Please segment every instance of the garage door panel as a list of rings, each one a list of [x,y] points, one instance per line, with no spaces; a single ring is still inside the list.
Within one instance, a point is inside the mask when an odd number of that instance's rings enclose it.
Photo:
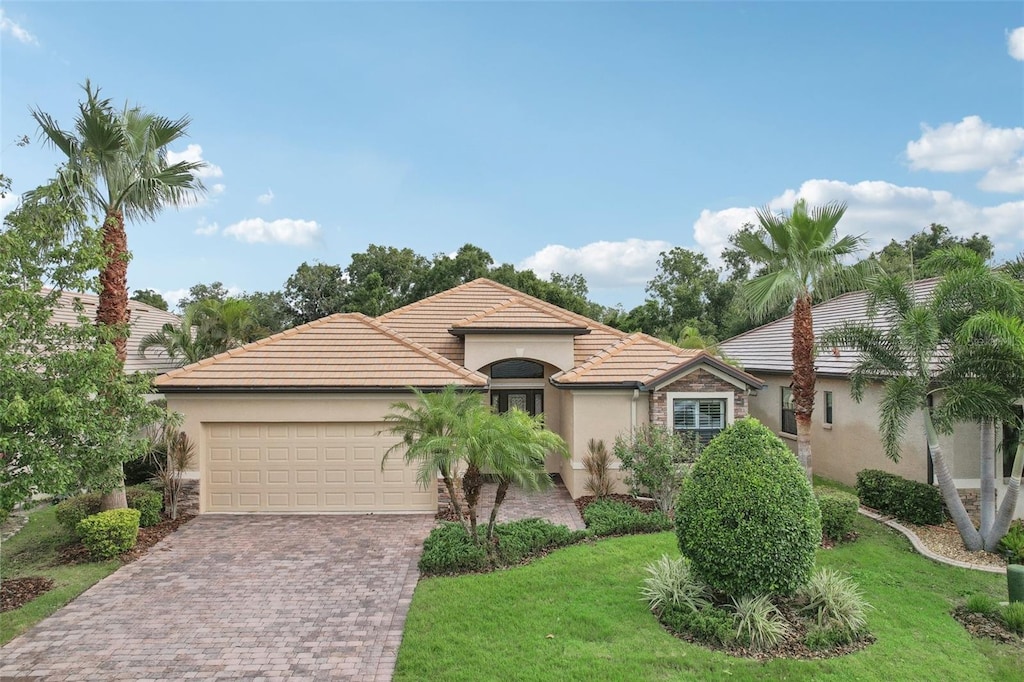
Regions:
[[[433,512],[436,508],[436,491],[420,489],[415,481],[415,470],[405,464],[400,452],[393,453],[381,469],[384,452],[401,441],[387,433],[385,423],[334,423],[204,424],[206,462],[203,477],[204,512],[252,511],[277,512]]]

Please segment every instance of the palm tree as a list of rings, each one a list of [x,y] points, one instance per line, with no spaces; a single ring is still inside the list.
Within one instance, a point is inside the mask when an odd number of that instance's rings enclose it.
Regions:
[[[498,484],[487,528],[486,536],[489,548],[494,536],[494,530],[499,509],[511,484],[533,491],[549,488],[554,484],[545,469],[545,459],[549,452],[556,452],[568,458],[568,448],[560,436],[544,429],[543,415],[532,416],[522,410],[514,409],[498,417],[500,437],[490,452],[489,467],[496,477]]]
[[[427,393],[415,388],[410,389],[416,397],[415,404],[400,402],[392,404],[390,413],[385,416],[385,421],[390,424],[390,432],[400,437],[402,441],[385,452],[382,469],[391,453],[405,447],[404,458],[407,463],[417,463],[417,481],[425,488],[435,485],[439,472],[448,493],[451,506],[455,516],[468,532],[469,528],[465,521],[456,488],[456,483],[463,454],[456,433],[466,416],[487,409],[476,394],[460,392],[456,386],[449,386],[439,393]]]
[[[185,310],[180,324],[176,326],[172,323],[165,323],[158,332],[150,333],[141,339],[138,350],[140,357],[144,357],[149,349],[156,348],[163,350],[167,357],[181,365],[194,363],[216,354],[197,336],[196,329],[195,315],[197,310],[193,305]]]
[[[879,404],[880,435],[887,457],[899,462],[901,441],[910,420],[918,413],[922,414],[929,453],[942,496],[968,551],[994,546],[1007,529],[996,535],[1000,524],[990,523],[984,534],[974,527],[957,490],[939,441],[939,432],[948,432],[957,420],[986,418],[1017,419],[1010,408],[1023,387],[1021,366],[1024,362],[1024,338],[1019,321],[1012,321],[1022,299],[1021,289],[1008,278],[986,268],[984,272],[955,270],[937,285],[929,302],[919,302],[905,280],[898,276],[879,277],[869,293],[869,315],[885,319],[885,326],[848,323],[822,336],[821,344],[849,348],[860,354],[858,362],[850,376],[852,397],[860,402],[869,383],[882,381],[883,397]],[[1002,503],[998,516],[1009,523],[1019,487],[1021,449],[1013,466],[1016,483]],[[994,480],[994,452],[992,465],[986,466],[983,453],[983,476]],[[1011,313],[990,309],[977,311],[977,307],[1000,306]],[[934,397],[941,397],[942,402],[933,408]]]
[[[50,115],[37,109],[31,112],[44,138],[68,159],[57,180],[65,195],[81,207],[95,210],[103,215],[102,246],[108,262],[101,270],[97,323],[113,327],[112,343],[120,360],[125,361],[129,319],[126,278],[129,256],[124,220],[152,220],[167,206],[181,206],[196,198],[204,189],[196,174],[205,164],[198,162],[167,163],[167,147],[186,135],[190,120],[187,116],[174,120],[126,105],[122,111],[115,110],[110,99],[101,99],[99,90],[87,80],[84,86],[86,97],[80,104],[73,131],[64,131]]]
[[[173,120],[127,105],[120,112],[86,80],[84,102],[80,102],[73,132],[63,130],[50,115],[37,109],[31,112],[44,138],[68,159],[58,175],[57,183],[65,197],[77,208],[97,211],[103,218],[101,233],[102,247],[106,262],[99,272],[100,289],[96,317],[97,323],[110,329],[110,341],[120,362],[124,363],[129,329],[127,267],[130,259],[124,221],[154,219],[165,206],[181,206],[205,190],[195,174],[204,164],[196,162],[167,163],[166,148],[185,135],[190,121],[188,116]],[[102,509],[127,507],[121,471],[119,486],[103,496]]]
[[[766,207],[757,211],[760,227],[757,232],[746,231],[736,234],[736,243],[752,260],[765,266],[767,272],[746,283],[741,290],[742,301],[755,318],[761,318],[782,305],[792,305],[792,389],[797,427],[797,449],[800,462],[809,479],[812,473],[810,429],[815,394],[814,339],[812,312],[813,295],[825,298],[849,289],[863,276],[862,269],[843,266],[842,259],[858,251],[866,243],[861,236],[838,236],[837,227],[846,210],[846,204],[834,202],[809,209],[803,199],[797,201],[789,215],[778,215]]]
[[[194,304],[194,320],[197,327],[197,337],[201,338],[216,354],[251,342],[267,336],[268,330],[260,326],[255,310],[250,302],[243,299],[229,298],[222,301],[217,299],[205,299]]]

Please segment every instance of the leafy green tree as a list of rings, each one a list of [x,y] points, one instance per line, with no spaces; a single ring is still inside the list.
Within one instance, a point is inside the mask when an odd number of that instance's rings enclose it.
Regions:
[[[73,132],[63,130],[50,115],[38,109],[31,111],[44,139],[67,159],[55,181],[66,199],[74,202],[81,214],[90,208],[103,216],[101,232],[105,261],[99,272],[99,289],[96,323],[108,328],[107,341],[112,344],[117,360],[124,364],[129,327],[127,271],[130,258],[125,227],[125,220],[153,220],[165,207],[185,205],[205,189],[196,174],[204,164],[184,161],[173,164],[167,163],[167,147],[186,135],[190,121],[187,116],[174,120],[147,112],[138,106],[118,110],[87,81],[84,86],[86,97],[80,104]],[[103,497],[102,509],[127,508],[123,484]]]
[[[310,264],[303,262],[285,283],[284,298],[293,312],[292,325],[304,324],[346,310],[347,285],[344,274],[340,266],[321,263]]]
[[[226,299],[230,296],[229,292],[225,286],[219,281],[215,281],[209,284],[198,283],[190,287],[188,294],[178,300],[177,307],[184,312],[188,307],[201,301],[210,300],[222,301]]]
[[[408,248],[398,248],[371,244],[365,253],[354,253],[346,271],[348,280],[348,291],[346,297],[346,310],[361,312],[369,316],[374,317],[417,300],[416,285],[428,271],[429,261]]]
[[[985,418],[1017,421],[1011,405],[1020,395],[1024,348],[1019,317],[1024,295],[1018,282],[996,271],[955,269],[937,285],[930,301],[917,301],[904,276],[881,276],[870,291],[869,312],[886,323],[880,326],[848,323],[822,336],[821,345],[850,348],[859,354],[858,364],[851,374],[851,396],[862,401],[865,388],[872,382],[882,382],[883,397],[879,404],[879,428],[885,453],[896,462],[901,458],[900,443],[911,419],[922,414],[930,457],[942,496],[967,549],[974,551],[995,545],[1001,537],[994,522],[983,535],[974,525],[961,501],[939,441],[939,432],[949,432],[957,420]],[[1022,456],[1018,448],[1011,488],[998,515],[1011,514],[1019,488]],[[994,485],[994,466],[982,454],[983,486]]]
[[[709,294],[718,288],[719,280],[718,272],[711,267],[706,257],[701,253],[680,247],[676,247],[661,254],[658,261],[658,273],[647,285],[647,292],[667,313],[664,321],[667,327],[661,331],[674,335],[685,326],[699,326],[707,322]],[[705,328],[701,331],[713,334],[717,332],[716,328]]]
[[[166,311],[169,310],[169,305],[165,298],[160,293],[150,289],[135,290],[130,300],[141,302],[155,308]]]
[[[270,291],[266,292],[257,291],[243,294],[240,298],[250,304],[253,316],[258,327],[265,329],[270,334],[278,333],[291,327],[294,319],[294,312],[286,300],[283,293],[279,291]]]
[[[139,458],[147,449],[147,443],[138,436],[142,427],[159,418],[162,410],[145,402],[150,377],[143,375],[126,376],[109,340],[109,329],[93,324],[78,307],[79,325],[50,325],[51,314],[60,301],[60,290],[87,291],[96,288],[92,273],[102,267],[105,261],[100,232],[88,226],[85,215],[63,200],[61,188],[50,184],[33,191],[18,208],[6,216],[0,236],[0,366],[0,510],[7,511],[37,492],[64,494],[84,486],[103,492],[120,485],[121,463]]]
[[[436,254],[419,282],[415,285],[417,299],[425,298],[478,278],[487,277],[493,262],[492,256],[486,251],[472,244],[467,243],[461,247],[453,257],[443,254]]]
[[[843,290],[860,278],[858,269],[843,266],[842,259],[858,251],[864,244],[862,237],[838,236],[837,227],[846,210],[846,204],[832,203],[808,209],[805,200],[796,201],[791,213],[778,215],[766,207],[757,211],[761,230],[738,234],[736,243],[753,261],[765,267],[765,273],[744,284],[741,292],[744,301],[751,313],[762,318],[783,305],[792,305],[793,324],[792,339],[792,392],[795,406],[798,457],[808,477],[812,475],[812,460],[810,428],[815,395],[814,338],[812,314],[812,298],[816,294],[827,298],[832,291]]]
[[[872,253],[870,257],[877,260],[882,270],[890,274],[899,274],[915,280],[918,267],[928,256],[936,251],[956,246],[962,246],[974,252],[984,260],[990,259],[993,254],[993,244],[988,236],[976,233],[969,237],[957,237],[952,235],[949,228],[940,224],[932,223],[929,227],[898,243],[894,238],[880,251]]]

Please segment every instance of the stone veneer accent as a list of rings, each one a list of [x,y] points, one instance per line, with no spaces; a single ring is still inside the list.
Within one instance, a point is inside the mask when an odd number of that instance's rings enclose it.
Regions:
[[[696,393],[701,392],[734,392],[734,419],[740,419],[748,416],[748,397],[745,391],[707,371],[699,368],[652,393],[649,402],[649,416],[651,424],[668,427],[666,394],[676,392]]]

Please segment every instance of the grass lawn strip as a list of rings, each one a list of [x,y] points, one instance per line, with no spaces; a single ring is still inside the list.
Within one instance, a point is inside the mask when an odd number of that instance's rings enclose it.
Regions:
[[[616,538],[559,550],[531,565],[491,574],[422,580],[417,587],[398,658],[395,680],[443,679],[448,680],[526,679],[537,680],[662,680],[693,679],[768,680],[894,680],[898,679],[1019,680],[1024,660],[1024,647],[974,638],[950,616],[951,609],[968,595],[981,592],[1005,600],[1005,577],[936,564],[914,553],[905,538],[860,516],[855,527],[860,539],[818,553],[818,565],[834,567],[856,579],[872,607],[867,627],[878,640],[865,650],[840,658],[817,661],[780,659],[767,662],[736,658],[681,641],[662,628],[638,596],[645,566],[662,555],[679,553],[672,533]]]

